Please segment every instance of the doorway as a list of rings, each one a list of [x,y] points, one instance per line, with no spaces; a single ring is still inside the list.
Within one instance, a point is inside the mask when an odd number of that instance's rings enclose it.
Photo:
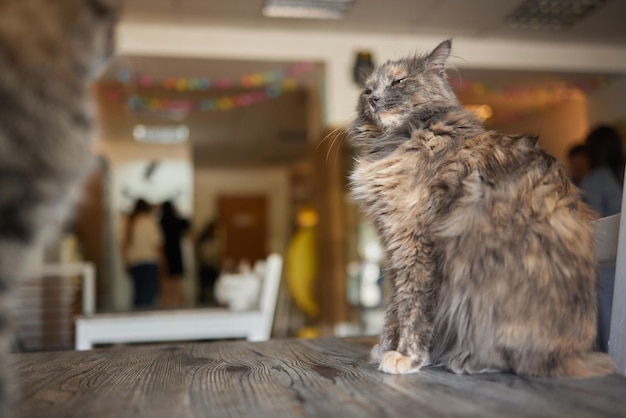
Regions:
[[[263,195],[223,195],[218,197],[218,216],[222,238],[222,256],[224,260],[228,260],[236,265],[245,260],[252,264],[267,257],[267,232],[268,228],[267,221],[267,197]]]

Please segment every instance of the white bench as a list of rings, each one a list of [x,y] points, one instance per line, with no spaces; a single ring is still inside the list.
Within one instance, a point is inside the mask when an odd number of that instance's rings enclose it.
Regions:
[[[206,308],[146,311],[117,313],[100,313],[79,316],[76,320],[76,332],[75,349],[80,350],[90,350],[96,344],[197,340],[231,338],[245,338],[250,341],[264,341],[270,338],[282,270],[282,256],[273,254],[268,257],[257,310],[247,311],[233,311],[223,308]]]

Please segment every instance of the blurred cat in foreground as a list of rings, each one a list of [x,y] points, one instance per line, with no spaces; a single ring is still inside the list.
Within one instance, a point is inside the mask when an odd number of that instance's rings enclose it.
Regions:
[[[91,83],[102,70],[114,50],[114,31],[122,0],[0,0],[0,326],[0,417],[9,417],[12,390],[7,354],[11,337],[9,314],[10,292],[16,280],[36,273],[36,266],[40,264],[41,249],[45,242],[57,233],[70,211],[74,200],[80,193],[73,193],[80,185],[91,164],[91,143],[95,128],[95,109],[90,99]]]

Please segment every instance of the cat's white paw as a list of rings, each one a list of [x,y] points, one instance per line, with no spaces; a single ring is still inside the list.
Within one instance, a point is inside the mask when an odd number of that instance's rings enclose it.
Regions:
[[[387,351],[383,356],[380,362],[379,370],[391,374],[404,374],[413,373],[419,371],[426,361],[420,356],[406,356],[397,351]]]

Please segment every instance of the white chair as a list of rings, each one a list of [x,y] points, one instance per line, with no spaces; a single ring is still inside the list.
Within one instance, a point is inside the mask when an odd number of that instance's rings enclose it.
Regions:
[[[259,300],[259,306],[257,310],[235,312],[222,308],[206,308],[94,314],[81,316],[76,319],[76,332],[75,349],[80,350],[90,350],[96,344],[175,341],[235,338],[245,338],[250,341],[262,341],[270,339],[282,270],[282,256],[273,254],[268,257]]]
[[[621,214],[610,216],[596,220],[597,246],[597,253],[599,264],[616,265],[616,270],[612,308],[610,330],[609,353],[622,373],[626,373],[626,222],[620,222]],[[622,203],[622,211],[626,210],[626,183],[625,185]]]

